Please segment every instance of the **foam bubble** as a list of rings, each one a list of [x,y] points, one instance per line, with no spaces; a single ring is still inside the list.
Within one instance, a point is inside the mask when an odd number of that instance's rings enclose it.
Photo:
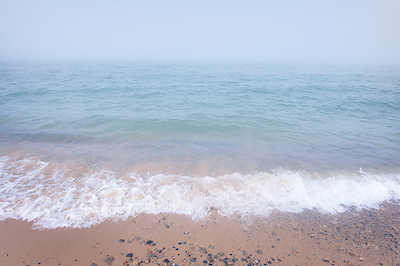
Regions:
[[[243,175],[239,173],[228,174],[220,176],[208,176],[198,177],[178,175],[154,174],[142,175],[135,173],[126,174],[121,177],[112,171],[101,170],[84,172],[78,176],[73,176],[66,165],[45,162],[35,158],[14,159],[3,155],[0,159],[0,220],[10,218],[34,221],[34,228],[48,228],[67,227],[78,228],[89,227],[108,219],[123,219],[143,213],[155,214],[168,212],[187,215],[195,219],[204,219],[213,208],[221,214],[229,216],[234,214],[267,216],[274,210],[299,213],[305,209],[316,209],[321,212],[328,213],[344,212],[350,206],[357,208],[376,208],[384,201],[400,199],[400,174],[368,175],[362,171],[358,173],[333,175],[327,178],[320,176],[313,176],[305,172],[278,169],[271,173],[262,172]]]

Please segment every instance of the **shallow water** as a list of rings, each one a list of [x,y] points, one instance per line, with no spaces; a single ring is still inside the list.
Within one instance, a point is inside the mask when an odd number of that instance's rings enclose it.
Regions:
[[[171,212],[204,218],[210,209],[216,209],[222,214],[267,215],[275,209],[294,212],[315,208],[322,212],[340,212],[351,206],[358,208],[378,206],[380,202],[400,198],[400,68],[392,66],[300,66],[249,64],[129,63],[1,63],[0,68],[0,206],[0,217],[33,220],[41,227],[50,228],[63,226],[86,227],[110,218],[123,218],[140,213]]]

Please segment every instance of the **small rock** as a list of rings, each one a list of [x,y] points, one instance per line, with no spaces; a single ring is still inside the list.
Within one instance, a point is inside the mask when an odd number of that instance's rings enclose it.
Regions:
[[[133,254],[131,253],[129,253],[125,256],[128,257],[133,257]]]
[[[207,246],[212,249],[214,249],[214,246],[212,245]]]
[[[167,228],[171,227],[168,225],[169,224],[164,223],[164,226]]]
[[[199,247],[200,254],[201,253],[206,253],[206,249],[202,247]]]
[[[111,263],[116,259],[113,257],[107,257],[104,261],[104,263],[108,263],[106,264],[111,265]]]
[[[262,254],[264,252],[260,250],[255,251],[259,254]]]
[[[321,260],[324,262],[329,263],[329,259],[325,258]]]
[[[146,264],[150,263],[150,260],[148,259],[144,261]]]
[[[122,243],[124,242],[124,239],[119,239],[119,242]]]
[[[363,257],[359,257],[359,260],[362,261],[365,259]]]
[[[140,263],[140,261],[138,260],[134,260],[133,262],[132,260],[132,265],[135,266],[139,265]]]
[[[10,254],[7,253],[5,253],[4,256],[6,257]]]

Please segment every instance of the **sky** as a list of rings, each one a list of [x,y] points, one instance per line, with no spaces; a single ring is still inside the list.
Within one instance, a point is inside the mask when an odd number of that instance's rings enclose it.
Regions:
[[[74,0],[0,0],[0,61],[10,60],[81,61],[141,61],[145,60],[158,61],[246,61],[310,63],[359,63],[400,64],[400,0],[297,0],[248,0],[244,1],[226,0],[173,0],[131,0],[98,1]]]

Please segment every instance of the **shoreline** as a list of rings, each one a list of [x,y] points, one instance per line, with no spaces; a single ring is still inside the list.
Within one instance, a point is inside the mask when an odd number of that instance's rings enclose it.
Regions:
[[[142,214],[124,221],[107,221],[93,227],[81,229],[69,229],[63,228],[39,230],[31,229],[33,223],[24,221],[9,219],[0,222],[0,234],[3,238],[0,242],[0,265],[122,265],[215,265],[397,265],[400,260],[399,250],[400,232],[400,206],[395,203],[382,203],[380,209],[365,209],[361,211],[350,210],[339,214],[324,214],[314,211],[307,211],[297,214],[277,211],[267,217],[222,217],[213,212],[206,220],[194,221],[188,216],[166,213],[155,215]]]

